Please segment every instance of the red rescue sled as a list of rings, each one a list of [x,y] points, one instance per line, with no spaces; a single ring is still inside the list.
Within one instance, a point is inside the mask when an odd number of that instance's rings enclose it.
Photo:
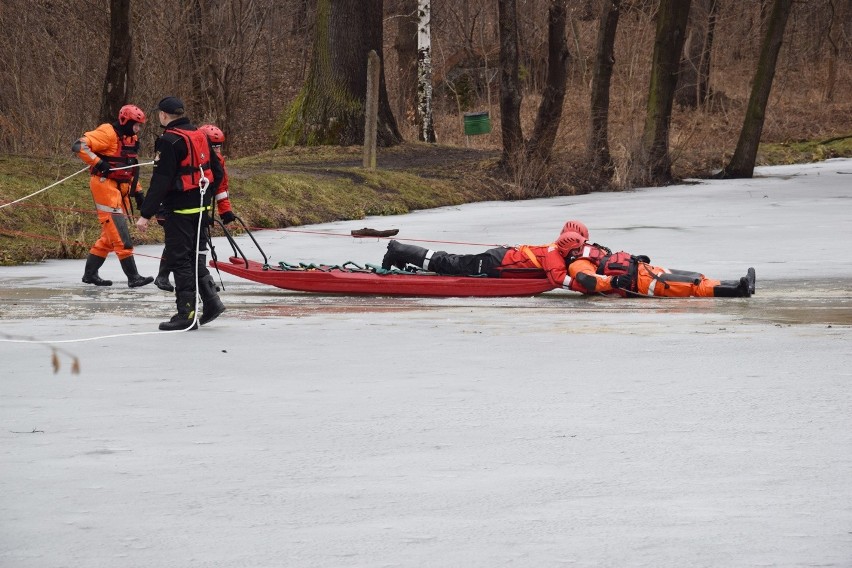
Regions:
[[[228,262],[210,260],[210,266],[245,279],[289,290],[318,293],[358,295],[389,295],[447,297],[490,297],[531,296],[553,289],[553,285],[548,281],[543,272],[539,272],[540,276],[519,275],[515,277],[492,278],[469,276],[447,276],[430,273],[414,273],[394,271],[387,273],[378,273],[372,270],[360,268],[350,269],[344,266],[273,267],[259,262],[231,256]]]

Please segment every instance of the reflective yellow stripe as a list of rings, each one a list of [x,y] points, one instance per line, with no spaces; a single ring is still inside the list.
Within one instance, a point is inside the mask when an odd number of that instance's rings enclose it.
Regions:
[[[211,205],[200,208],[196,208],[177,210],[173,211],[173,213],[180,214],[192,214],[199,213],[203,211],[208,211],[212,210],[212,205]]]

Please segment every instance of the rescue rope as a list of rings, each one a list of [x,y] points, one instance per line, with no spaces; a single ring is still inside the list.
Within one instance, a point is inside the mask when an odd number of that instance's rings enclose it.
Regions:
[[[62,183],[83,172],[89,170],[89,166],[87,166],[82,169],[43,188],[30,194],[18,199],[2,205],[0,205],[0,209],[2,209],[28,199]],[[113,168],[110,169],[114,171],[139,167],[154,164],[154,161]]]
[[[200,198],[200,208],[198,226],[196,238],[195,263],[196,295],[196,308],[194,312],[193,324],[183,330],[137,332],[105,335],[64,340],[33,340],[0,338],[0,342],[9,343],[18,343],[47,345],[75,343],[122,337],[130,337],[168,333],[182,333],[195,328],[198,323],[198,305],[200,301],[198,278],[198,257],[200,253],[200,246],[201,222],[203,214],[203,199],[210,181],[204,175],[203,168],[201,172],[201,178],[199,182]],[[43,189],[36,193],[46,190],[88,169],[88,167]],[[152,162],[113,169],[123,169],[153,164]]]
[[[87,166],[82,169],[52,184],[33,193],[16,200],[3,205],[0,205],[0,209],[10,206],[30,198],[51,188],[89,169],[89,167]]]

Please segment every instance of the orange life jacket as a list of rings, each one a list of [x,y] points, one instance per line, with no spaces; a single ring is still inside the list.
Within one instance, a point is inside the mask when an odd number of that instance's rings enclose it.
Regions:
[[[136,164],[138,163],[138,154],[139,144],[137,136],[123,136],[117,132],[116,134],[119,141],[119,156],[114,156],[97,153],[95,154],[107,163],[110,168],[118,168]],[[105,176],[92,166],[90,169],[90,174],[97,177],[105,177],[116,181],[120,183],[128,183],[134,181],[138,173],[138,168],[113,169]]]
[[[164,131],[180,136],[185,142],[187,149],[186,157],[179,163],[177,171],[178,176],[177,189],[184,191],[191,191],[198,190],[202,172],[211,183],[213,180],[208,139],[202,131],[190,131],[174,128]]]

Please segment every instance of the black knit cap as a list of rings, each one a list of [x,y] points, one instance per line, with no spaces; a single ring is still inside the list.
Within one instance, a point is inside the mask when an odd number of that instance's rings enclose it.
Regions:
[[[183,101],[176,97],[168,96],[158,102],[157,109],[172,115],[183,115],[185,111]]]

